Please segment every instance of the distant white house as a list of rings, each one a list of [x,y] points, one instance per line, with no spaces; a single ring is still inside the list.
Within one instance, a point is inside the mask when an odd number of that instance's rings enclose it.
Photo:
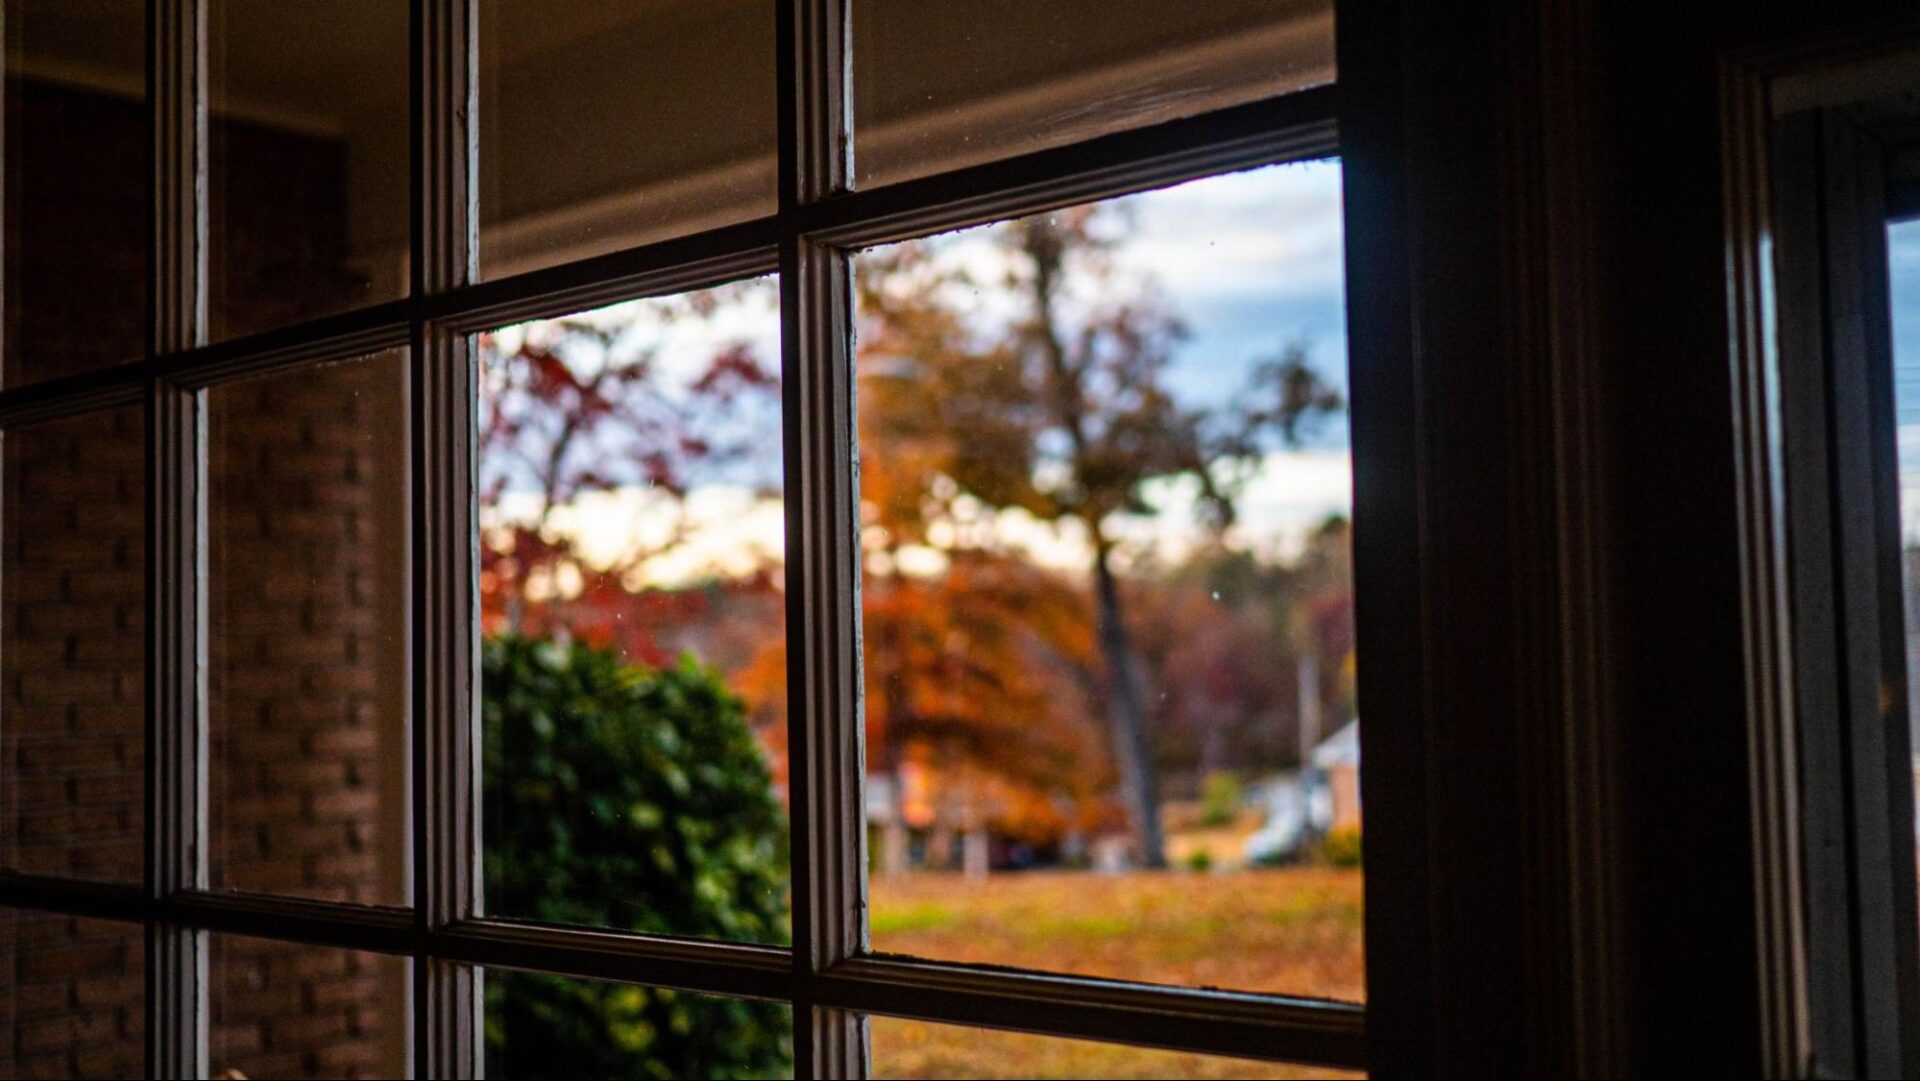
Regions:
[[[1251,863],[1268,863],[1295,858],[1306,849],[1310,841],[1337,829],[1359,829],[1361,814],[1358,782],[1360,762],[1359,727],[1356,718],[1313,747],[1304,770],[1278,774],[1257,786],[1255,798],[1265,810],[1263,826],[1245,841],[1244,856]]]
[[[1358,718],[1350,721],[1314,748],[1311,764],[1323,775],[1326,789],[1332,799],[1328,830],[1360,829],[1362,816],[1359,782],[1361,759]]]

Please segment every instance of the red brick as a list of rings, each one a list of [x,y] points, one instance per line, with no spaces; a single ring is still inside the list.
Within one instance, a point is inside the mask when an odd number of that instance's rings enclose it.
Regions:
[[[332,787],[318,792],[311,798],[308,810],[313,817],[324,820],[363,820],[378,814],[380,806],[379,794],[371,790],[340,787]]]
[[[310,736],[309,741],[313,753],[319,755],[334,755],[346,753],[374,754],[378,748],[378,733],[368,727],[316,732]]]
[[[14,642],[39,637],[61,638],[69,633],[107,633],[115,629],[118,612],[116,606],[100,604],[77,604],[61,601],[23,604],[14,609],[17,622],[7,641]]]
[[[72,988],[75,1001],[83,1007],[98,1008],[140,1003],[144,993],[144,978],[138,971],[119,975],[108,974],[84,977],[75,981]]]
[[[70,599],[84,601],[101,600],[124,600],[143,596],[145,589],[144,571],[140,569],[97,568],[71,574],[66,583],[66,596]]]

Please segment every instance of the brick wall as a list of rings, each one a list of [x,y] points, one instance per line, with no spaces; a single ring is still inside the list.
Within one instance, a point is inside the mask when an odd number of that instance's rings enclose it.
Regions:
[[[216,935],[211,946],[210,980],[217,1007],[209,1032],[212,1073],[232,1070],[251,1078],[392,1078],[406,1074],[405,1040],[393,1037],[405,1029],[406,1015],[390,1006],[395,986],[404,988],[407,959],[384,955]]]
[[[405,904],[405,729],[405,365],[398,353],[217,388],[209,399],[210,649],[211,803],[216,886],[365,903]]]
[[[0,848],[6,866],[37,873],[139,883],[144,863],[143,680],[144,633],[143,416],[138,408],[38,424],[5,434],[4,488],[0,488],[0,550],[5,552],[0,577],[0,752],[6,772],[0,798],[8,827]]]
[[[209,583],[210,867],[216,886],[360,902],[405,901],[405,367],[393,356],[217,388],[209,393]],[[32,426],[6,434],[0,554],[0,863],[23,870],[139,881],[142,860],[143,416],[137,408]],[[9,87],[9,171],[34,187],[9,187],[8,221],[31,239],[10,248],[6,351],[9,378],[41,378],[111,363],[139,350],[146,305],[136,269],[144,262],[142,206],[138,169],[101,169],[102,162],[144,162],[140,107],[75,90]],[[318,948],[219,938],[212,989],[215,1066],[258,1076],[380,1076],[391,1072],[405,1047],[405,966]],[[219,129],[227,221],[213,314],[216,327],[249,330],[340,305],[359,286],[344,270],[343,149],[326,141],[233,124]],[[99,949],[74,921],[56,921],[30,952],[17,942],[0,965],[22,987],[59,955],[72,980],[96,989],[74,1018],[140,1015],[140,951]],[[66,1052],[64,1073],[85,1072],[77,1058],[96,1043],[98,1020],[42,1027],[16,1011],[6,1036],[15,1057]],[[131,185],[98,182],[98,173],[134,177]]]
[[[144,1013],[141,1007],[143,935],[140,927],[49,915],[0,910],[0,1029],[8,1037],[0,1042],[0,1076],[12,1078],[132,1078],[145,1076]]]

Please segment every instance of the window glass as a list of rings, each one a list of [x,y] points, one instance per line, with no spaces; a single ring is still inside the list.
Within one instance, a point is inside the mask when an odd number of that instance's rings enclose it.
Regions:
[[[277,0],[209,0],[206,20],[209,94],[209,331],[217,339],[272,328],[405,295],[409,240],[409,6],[406,0],[335,0],[329,3],[284,3]]]
[[[409,822],[407,458],[407,355],[397,352],[216,386],[207,393],[209,493],[207,514],[210,873],[214,887],[396,906],[406,903]]]
[[[46,913],[0,908],[0,1075],[22,1078],[135,1078],[145,1076],[145,1008],[144,929],[138,924],[113,923]]]
[[[1288,0],[1180,5],[1103,3],[1098,0],[951,0],[933,5],[913,0],[863,0],[853,5],[853,81],[857,181],[865,187],[1053,146],[1331,82],[1335,74],[1332,5],[1328,0]]]
[[[856,259],[868,823],[872,944],[877,951],[1168,983],[1358,999],[1363,996],[1358,732],[1354,687],[1339,166],[1320,163],[1262,169],[866,252]]]
[[[232,935],[215,935],[210,938],[208,1050],[212,1078],[395,1078],[408,1076],[409,960],[402,957]]]
[[[481,336],[479,435],[486,904],[494,916],[780,944],[789,934],[782,733],[767,721],[785,697],[782,499],[777,284],[766,277],[678,296],[634,301],[568,317],[509,327]]]
[[[4,34],[4,270],[4,324],[0,337],[6,385],[17,385],[139,359],[146,349],[148,232],[146,222],[149,147],[146,96],[144,0],[5,0],[0,16]],[[104,162],[128,163],[129,167],[101,167]]]
[[[1364,1077],[1346,1071],[1025,1034],[890,1018],[870,1018],[871,1076],[878,1079],[963,1078],[1002,1079],[1169,1079],[1289,1079]]]
[[[492,278],[769,214],[775,207],[775,88],[774,4],[766,0],[654,0],[616,4],[600,0],[488,0],[480,10],[480,256],[482,277]]]
[[[1904,649],[1908,673],[1908,704],[1912,745],[1916,748],[1913,773],[1916,808],[1916,844],[1920,844],[1920,678],[1920,594],[1920,217],[1890,224],[1887,232],[1892,328],[1892,352],[1897,435],[1902,554],[1901,559],[1907,631]]]
[[[143,413],[137,407],[16,427],[4,433],[4,501],[0,513],[0,743],[0,865],[20,871],[138,884],[144,872],[145,453]]]
[[[497,1081],[567,1077],[771,1079],[793,1077],[792,1010],[784,1003],[759,1002],[652,987],[491,969],[484,973],[486,1076]]]

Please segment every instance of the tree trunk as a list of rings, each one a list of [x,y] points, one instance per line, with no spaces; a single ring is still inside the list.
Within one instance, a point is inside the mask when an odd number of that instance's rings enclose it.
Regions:
[[[1124,800],[1133,822],[1141,863],[1156,870],[1166,866],[1156,777],[1146,732],[1145,698],[1140,664],[1124,620],[1118,587],[1110,563],[1110,545],[1104,534],[1103,513],[1097,505],[1083,505],[1077,510],[1093,542],[1099,643],[1108,675],[1107,711]],[[1034,219],[1024,234],[1022,247],[1034,266],[1035,334],[1047,367],[1047,398],[1071,444],[1076,476],[1080,476],[1089,457],[1089,439],[1086,427],[1086,388],[1069,360],[1067,347],[1059,333],[1053,308],[1056,281],[1062,269],[1064,250],[1058,233]]]
[[[1108,675],[1107,709],[1122,790],[1135,831],[1142,863],[1153,870],[1167,867],[1160,819],[1156,772],[1149,744],[1140,663],[1123,617],[1122,603],[1106,543],[1096,542],[1094,565],[1098,619],[1098,638]]]

